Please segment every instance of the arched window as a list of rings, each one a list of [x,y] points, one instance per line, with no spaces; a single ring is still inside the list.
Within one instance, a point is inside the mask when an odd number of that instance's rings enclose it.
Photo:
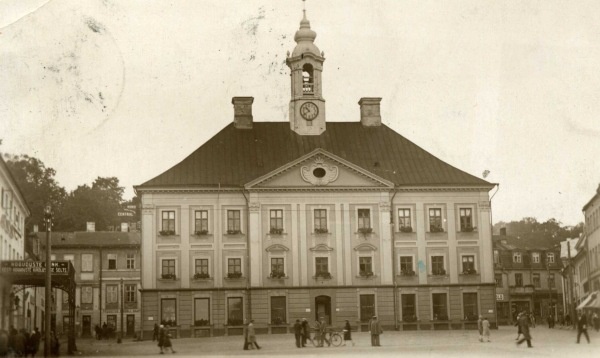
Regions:
[[[313,94],[314,92],[314,85],[313,66],[310,64],[305,64],[303,67],[303,73],[302,71],[303,81],[303,93],[306,94]]]

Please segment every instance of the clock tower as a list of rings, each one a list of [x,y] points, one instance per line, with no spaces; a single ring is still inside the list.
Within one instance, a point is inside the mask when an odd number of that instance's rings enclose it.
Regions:
[[[287,56],[286,63],[291,71],[291,96],[289,113],[290,117],[290,126],[292,130],[301,135],[319,135],[326,130],[325,111],[325,101],[322,95],[322,71],[324,59],[323,55],[314,43],[317,33],[311,30],[310,23],[306,17],[306,9],[304,15],[294,39],[297,44],[292,53]]]

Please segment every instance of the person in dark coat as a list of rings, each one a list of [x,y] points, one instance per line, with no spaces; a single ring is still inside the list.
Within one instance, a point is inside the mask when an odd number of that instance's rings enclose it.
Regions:
[[[13,348],[14,352],[17,357],[23,356],[25,353],[26,341],[26,337],[23,331],[24,331],[22,328],[21,330],[17,332],[14,339]]]
[[[518,330],[517,335],[518,336],[514,339],[518,341],[520,338],[520,337],[522,334],[520,322],[521,316],[524,314],[520,313],[519,313],[516,318],[516,321],[515,326],[517,326]]]
[[[55,357],[58,357],[60,354],[60,343],[57,335],[53,330],[51,333],[51,355]]]
[[[173,348],[172,346],[171,335],[166,329],[163,329],[164,335],[163,333],[162,344],[162,348],[166,350],[166,349],[170,349],[172,353],[176,353]]]
[[[518,346],[525,341],[527,341],[527,344],[528,348],[532,348],[531,341],[532,338],[530,334],[529,325],[529,319],[527,314],[524,313],[520,315],[518,323],[519,325],[520,332],[523,336],[524,337],[520,340],[516,342],[517,346]]]
[[[302,325],[302,347],[306,347],[307,340],[310,339],[310,327],[307,319],[303,317],[301,327]]]
[[[295,341],[297,349],[302,347],[302,326],[299,319],[297,319],[293,327],[294,329]]]
[[[2,329],[0,329],[0,357],[4,357],[8,355],[9,344],[8,343],[9,339],[8,332]]]
[[[30,337],[30,352],[33,357],[35,357],[39,349],[39,344],[41,339],[41,335],[39,330],[36,326]]]
[[[158,340],[158,344],[157,344],[160,349],[160,354],[164,354],[163,349],[165,336],[166,332],[165,333],[164,325],[161,324],[159,327]]]
[[[152,341],[157,341],[159,337],[159,327],[157,323],[154,324],[153,332],[153,336]]]
[[[369,323],[369,328],[371,336],[371,340],[372,346],[381,346],[380,343],[380,336],[383,332],[383,330],[379,321],[378,320],[377,316],[373,316],[370,322]]]
[[[577,323],[577,332],[578,330],[577,337],[577,344],[579,344],[581,335],[584,334],[587,340],[588,344],[590,343],[589,334],[588,336],[587,327],[587,319],[586,315],[579,311],[579,315]]]
[[[344,321],[346,322],[343,330],[344,336],[344,343],[343,345],[345,346],[347,341],[350,341],[354,347],[355,343],[354,342],[352,339],[352,329],[349,320]]]

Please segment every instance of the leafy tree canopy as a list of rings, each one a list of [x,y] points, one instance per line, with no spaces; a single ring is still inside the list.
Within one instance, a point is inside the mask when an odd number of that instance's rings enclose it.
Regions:
[[[538,222],[536,218],[532,217],[525,217],[518,221],[504,222],[502,221],[494,224],[494,234],[500,234],[500,228],[506,228],[507,235],[517,236],[522,234],[535,233],[543,234],[549,238],[562,239],[579,237],[579,234],[583,232],[583,221],[574,226],[563,226],[561,222],[553,218],[550,219],[544,222]]]

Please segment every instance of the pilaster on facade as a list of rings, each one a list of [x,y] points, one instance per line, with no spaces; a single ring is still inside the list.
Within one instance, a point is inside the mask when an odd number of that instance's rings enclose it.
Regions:
[[[335,213],[336,217],[335,223],[336,243],[335,241],[336,250],[333,252],[336,257],[336,280],[338,285],[343,285],[348,279],[348,273],[344,271],[344,264],[342,248],[343,248],[343,237],[346,231],[345,229],[349,226],[343,219],[344,203],[339,203],[336,207]]]
[[[262,259],[262,252],[261,219],[260,202],[250,202],[248,206],[249,212],[249,237],[250,247],[247,248],[250,271],[247,275],[250,275],[250,284],[255,287],[260,286],[263,280]],[[254,260],[249,260],[251,256]]]
[[[394,279],[393,274],[394,271],[393,266],[393,235],[389,224],[391,221],[390,211],[392,206],[389,201],[383,201],[378,204],[379,210],[379,215],[380,219],[378,223],[379,237],[379,248],[380,246],[379,254],[381,266],[380,268],[381,278],[381,284],[392,284]],[[391,248],[391,253],[387,250]]]
[[[453,202],[449,202],[446,207],[446,224],[448,236],[448,243],[447,245],[449,253],[458,253],[457,247],[456,230],[457,232],[456,223],[456,217],[455,206]],[[458,283],[460,270],[459,269],[460,262],[459,260],[460,258],[458,254],[449,254],[448,257],[448,266],[447,271],[450,277],[450,283],[454,284]]]

